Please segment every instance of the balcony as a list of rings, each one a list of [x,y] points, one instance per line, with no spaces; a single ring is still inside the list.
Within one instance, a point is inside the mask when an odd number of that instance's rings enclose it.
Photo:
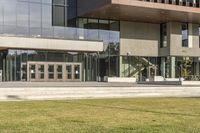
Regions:
[[[85,29],[81,28],[63,27],[56,27],[56,26],[48,28],[37,28],[23,27],[19,27],[15,25],[0,25],[0,36],[11,37],[21,37],[34,38],[53,39],[72,40],[79,40],[94,41],[109,42],[109,41],[113,42],[115,38],[119,38],[119,31],[102,30],[98,29]]]

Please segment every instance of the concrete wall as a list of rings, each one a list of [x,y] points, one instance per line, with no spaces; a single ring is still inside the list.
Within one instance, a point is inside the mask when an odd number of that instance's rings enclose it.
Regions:
[[[103,42],[91,41],[72,40],[51,39],[30,38],[16,37],[6,37],[0,36],[0,48],[11,48],[26,49],[30,49],[49,50],[53,50],[78,51],[99,52],[97,51],[103,51]]]
[[[199,40],[198,29],[199,25],[197,24],[188,24],[189,30],[189,47],[182,47],[182,40],[181,27],[181,23],[173,22],[171,22],[169,26],[170,26],[170,55],[173,56],[187,56],[196,57],[200,56]]]
[[[131,22],[121,21],[120,26],[121,33],[120,48],[120,55],[127,55],[128,51],[130,54],[130,55],[137,56],[158,56],[158,52],[160,40],[160,26],[159,24],[143,23],[135,22]]]
[[[133,22],[121,21],[121,25],[120,28],[121,32],[120,49],[120,55],[126,56],[128,52],[131,56],[183,56],[198,57],[200,56],[199,39],[199,33],[198,29],[199,25],[197,24],[193,24],[189,23],[188,25],[189,29],[189,39],[188,43],[189,47],[182,47],[182,42],[181,23],[179,22],[171,22],[167,23],[167,27],[168,45],[166,48],[160,48],[160,25],[158,24],[145,23]]]

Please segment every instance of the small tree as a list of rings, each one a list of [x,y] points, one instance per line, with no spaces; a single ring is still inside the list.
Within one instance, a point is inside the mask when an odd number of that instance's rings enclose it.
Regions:
[[[191,75],[191,70],[190,69],[192,64],[192,60],[189,58],[184,57],[181,63],[181,74],[183,78],[188,79],[189,75]]]

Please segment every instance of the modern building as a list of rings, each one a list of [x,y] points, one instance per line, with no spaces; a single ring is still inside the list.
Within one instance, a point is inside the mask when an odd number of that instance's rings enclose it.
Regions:
[[[176,78],[183,77],[187,80],[200,80],[200,30],[199,26],[200,22],[200,0],[0,0],[0,80],[3,81],[95,81],[105,81],[106,77],[133,77],[140,81],[149,80],[153,77],[157,76],[165,78]]]

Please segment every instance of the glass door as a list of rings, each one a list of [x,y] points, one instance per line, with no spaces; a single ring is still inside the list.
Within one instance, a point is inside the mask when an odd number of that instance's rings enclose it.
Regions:
[[[30,64],[29,67],[29,79],[30,81],[35,80],[36,80],[36,65],[34,64]]]
[[[67,82],[68,80],[72,80],[72,65],[71,64],[67,64],[66,67],[66,78]]]
[[[54,64],[48,64],[48,80],[54,80]]]
[[[63,65],[61,64],[57,64],[57,80],[63,80],[63,71],[62,68],[63,70]]]
[[[80,81],[81,79],[81,70],[80,72],[81,68],[79,64],[75,64],[74,67],[74,80],[76,80]]]
[[[38,70],[38,80],[44,80],[45,78],[45,65],[43,64],[38,64],[38,68],[37,66]]]

